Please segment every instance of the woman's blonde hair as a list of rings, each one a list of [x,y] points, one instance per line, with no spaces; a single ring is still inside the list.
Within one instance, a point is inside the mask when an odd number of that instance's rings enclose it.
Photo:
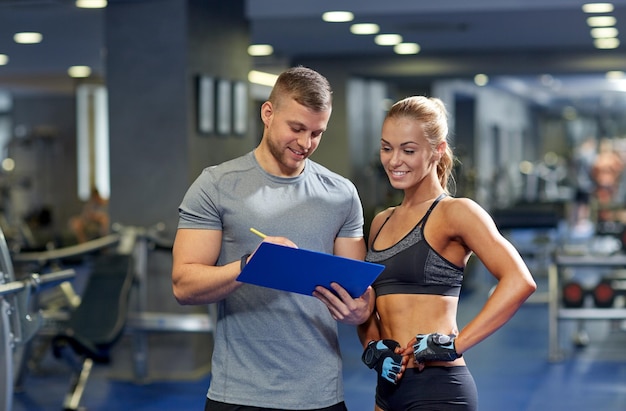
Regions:
[[[446,142],[446,147],[437,165],[437,174],[442,187],[449,195],[450,189],[454,184],[452,173],[454,162],[454,155],[447,141],[448,131],[448,122],[447,111],[443,102],[437,98],[421,96],[411,96],[397,102],[393,105],[387,114],[386,119],[403,117],[413,119],[422,123],[426,137],[433,151],[437,152],[437,146],[442,142]]]

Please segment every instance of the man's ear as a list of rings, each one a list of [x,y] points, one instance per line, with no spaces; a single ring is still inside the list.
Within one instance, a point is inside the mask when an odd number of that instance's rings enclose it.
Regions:
[[[267,126],[274,112],[274,109],[272,104],[270,101],[266,101],[262,104],[261,109],[261,119],[266,126]]]

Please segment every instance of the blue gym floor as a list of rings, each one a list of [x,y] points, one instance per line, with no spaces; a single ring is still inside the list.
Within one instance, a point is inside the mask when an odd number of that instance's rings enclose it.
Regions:
[[[585,325],[592,340],[585,348],[574,348],[571,338],[575,325],[569,330],[568,319],[561,324],[561,341],[565,356],[563,361],[551,363],[548,359],[548,326],[547,303],[533,302],[524,305],[513,319],[494,335],[465,354],[468,363],[478,386],[480,410],[533,411],[597,411],[626,410],[626,333],[621,322],[590,321]],[[89,380],[81,404],[89,410],[126,410],[143,411],[202,410],[206,390],[210,380],[208,375],[192,381],[137,383],[117,380],[109,376],[107,366],[96,366]],[[26,373],[22,391],[14,394],[13,411],[60,411],[69,382],[67,369],[49,355],[39,372]],[[340,325],[340,336],[344,361],[346,403],[351,411],[373,411],[374,373],[360,363],[361,349],[353,327]],[[484,302],[490,285],[489,278],[478,275],[471,290],[462,294],[459,312],[459,322],[461,326],[471,318]],[[540,282],[539,292],[547,291]]]

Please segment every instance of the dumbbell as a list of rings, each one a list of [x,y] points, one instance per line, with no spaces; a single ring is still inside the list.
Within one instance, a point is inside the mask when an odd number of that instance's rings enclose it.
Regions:
[[[596,307],[601,308],[608,308],[613,307],[616,295],[616,291],[612,285],[612,279],[604,278],[599,281],[592,291],[593,300]]]
[[[565,284],[562,289],[562,302],[565,307],[570,308],[582,308],[586,294],[586,290],[579,283],[574,281],[570,281]]]

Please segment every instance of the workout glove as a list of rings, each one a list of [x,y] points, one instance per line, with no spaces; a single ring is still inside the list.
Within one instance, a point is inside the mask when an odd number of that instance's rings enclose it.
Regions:
[[[364,351],[362,357],[362,361],[371,369],[375,369],[384,378],[394,384],[397,382],[397,374],[401,371],[402,361],[402,355],[395,353],[395,349],[401,345],[394,340],[386,339],[384,340],[374,341],[370,341]]]
[[[452,361],[462,356],[461,354],[457,354],[454,343],[456,336],[454,335],[447,335],[436,333],[430,334],[419,334],[416,336],[417,342],[413,345],[415,362],[422,363],[428,361]]]

